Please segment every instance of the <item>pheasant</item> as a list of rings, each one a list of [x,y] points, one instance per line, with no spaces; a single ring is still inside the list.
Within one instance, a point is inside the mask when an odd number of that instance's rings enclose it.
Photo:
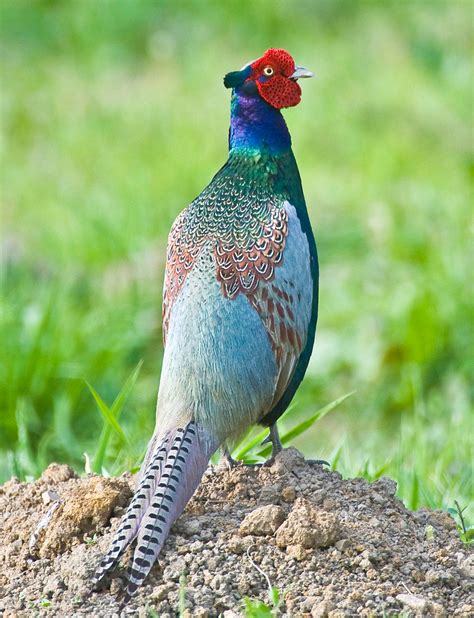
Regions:
[[[228,160],[198,197],[176,218],[169,235],[163,298],[163,337],[165,349],[157,403],[155,432],[149,444],[135,494],[93,579],[97,587],[116,566],[126,547],[136,539],[134,554],[128,572],[124,603],[135,593],[153,566],[173,524],[197,488],[211,456],[220,446],[230,461],[227,443],[256,422],[269,427],[274,456],[282,447],[275,424],[292,399],[304,375],[313,348],[318,308],[318,263],[316,246],[307,212],[298,169],[291,147],[291,138],[280,109],[297,105],[302,97],[298,79],[313,76],[309,70],[297,66],[289,53],[281,49],[268,49],[262,57],[223,77],[225,86],[232,89]]]

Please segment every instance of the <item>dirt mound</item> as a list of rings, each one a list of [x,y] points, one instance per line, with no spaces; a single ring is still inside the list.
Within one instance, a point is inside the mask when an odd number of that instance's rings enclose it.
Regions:
[[[395,496],[396,484],[387,478],[370,484],[361,479],[342,480],[340,474],[306,462],[296,450],[286,449],[269,468],[210,469],[183,515],[175,525],[155,568],[123,614],[166,617],[183,616],[243,616],[242,599],[248,597],[268,602],[268,582],[280,592],[279,615],[323,617],[402,615],[407,616],[473,616],[472,581],[474,566],[472,552],[460,542],[454,522],[446,513],[424,510],[409,512]],[[94,476],[78,479],[70,468],[54,464],[34,483],[7,482],[0,490],[0,612],[6,617],[40,614],[63,616],[117,616],[120,609],[115,597],[121,588],[124,569],[118,571],[109,591],[91,592],[90,578],[132,493],[133,479],[126,475],[115,480]]]

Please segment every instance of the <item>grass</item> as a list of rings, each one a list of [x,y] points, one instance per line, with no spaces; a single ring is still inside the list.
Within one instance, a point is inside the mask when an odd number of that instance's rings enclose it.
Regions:
[[[1,102],[2,287],[0,389],[0,481],[14,474],[23,479],[37,477],[51,460],[66,462],[83,471],[87,452],[91,468],[114,474],[137,467],[153,429],[155,400],[161,364],[161,290],[167,233],[176,214],[200,192],[225,158],[229,95],[220,78],[271,46],[284,46],[319,76],[305,82],[302,105],[286,113],[319,246],[321,265],[321,306],[316,345],[307,376],[281,429],[284,435],[348,392],[356,393],[291,441],[308,456],[327,459],[345,476],[363,475],[370,480],[387,474],[399,482],[399,494],[409,507],[465,508],[472,498],[472,397],[473,302],[468,290],[472,267],[468,249],[474,167],[471,131],[472,22],[469,5],[462,2],[405,3],[391,2],[236,2],[101,2],[4,0],[0,9]]]

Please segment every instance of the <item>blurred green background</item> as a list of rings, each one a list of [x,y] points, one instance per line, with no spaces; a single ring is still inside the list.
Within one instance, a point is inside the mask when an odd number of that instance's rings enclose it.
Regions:
[[[289,427],[350,390],[358,391],[294,442],[306,455],[330,460],[343,475],[390,476],[399,482],[399,494],[411,508],[424,505],[448,508],[456,498],[464,507],[472,493],[472,395],[468,379],[474,338],[468,237],[474,168],[472,129],[472,6],[471,2],[246,1],[54,0],[1,0],[2,237],[3,307],[1,318],[0,479],[35,477],[53,459],[84,470],[84,452],[93,457],[105,422],[85,382],[90,382],[110,406],[141,358],[144,365],[119,418],[129,442],[112,432],[103,464],[110,474],[136,465],[152,432],[161,360],[161,292],[167,233],[175,217],[203,188],[226,158],[229,97],[221,78],[272,47],[285,47],[318,77],[304,83],[302,105],[286,112],[321,257],[321,305],[316,345],[307,376],[284,423]]]

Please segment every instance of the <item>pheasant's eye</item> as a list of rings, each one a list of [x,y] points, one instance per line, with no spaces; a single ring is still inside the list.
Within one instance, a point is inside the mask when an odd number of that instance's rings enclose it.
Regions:
[[[273,75],[274,71],[272,67],[270,66],[266,66],[263,71],[263,72],[266,76],[270,76]]]

